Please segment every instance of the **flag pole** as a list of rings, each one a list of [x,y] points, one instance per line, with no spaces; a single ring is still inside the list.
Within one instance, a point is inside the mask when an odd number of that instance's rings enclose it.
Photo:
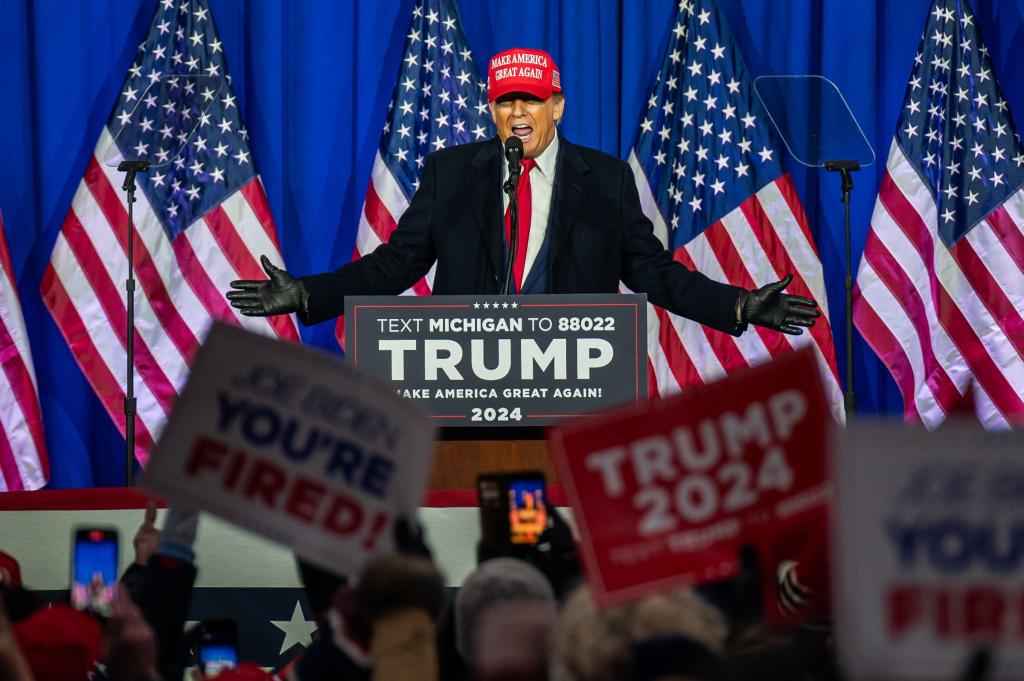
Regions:
[[[126,451],[125,458],[125,486],[134,486],[135,440],[135,418],[137,406],[134,390],[134,309],[135,283],[133,262],[134,254],[134,238],[133,205],[135,201],[135,177],[138,172],[144,172],[150,167],[147,161],[122,161],[118,166],[119,171],[125,172],[125,179],[122,188],[127,194],[128,229],[127,242],[128,275],[125,282],[127,319],[126,324],[126,392],[123,405],[125,420]]]

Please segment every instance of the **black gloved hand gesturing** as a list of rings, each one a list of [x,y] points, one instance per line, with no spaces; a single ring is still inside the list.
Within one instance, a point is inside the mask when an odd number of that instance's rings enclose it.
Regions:
[[[812,299],[800,296],[790,295],[782,293],[794,277],[790,274],[783,279],[754,290],[742,292],[739,302],[740,320],[792,335],[800,335],[802,331],[801,327],[812,327],[816,318],[821,314],[816,302]]]
[[[226,294],[230,304],[246,316],[259,317],[293,313],[305,309],[308,298],[308,294],[303,283],[285,271],[273,265],[264,254],[260,260],[269,280],[235,280],[230,283],[232,290]]]

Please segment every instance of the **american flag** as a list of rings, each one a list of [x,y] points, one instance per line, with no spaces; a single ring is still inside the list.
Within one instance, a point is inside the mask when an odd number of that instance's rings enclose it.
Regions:
[[[780,155],[771,138],[768,123],[725,19],[712,0],[682,1],[674,23],[668,47],[628,161],[634,171],[644,211],[655,225],[655,233],[674,254],[676,260],[714,279],[750,289],[775,281],[790,273],[795,276],[787,292],[816,299],[824,315],[808,334],[795,337],[757,327],[735,338],[650,306],[648,312],[649,366],[651,390],[664,395],[713,380],[727,372],[759,363],[810,343],[816,351],[833,415],[840,423],[844,417],[821,265],[802,206],[789,176],[782,171]]]
[[[143,462],[187,376],[191,360],[213,319],[236,320],[252,330],[295,340],[299,337],[291,317],[259,319],[237,317],[223,296],[231,279],[265,279],[257,257],[263,253],[282,266],[276,230],[259,176],[256,171],[219,40],[206,0],[161,0],[146,38],[131,66],[110,117],[102,131],[57,239],[41,286],[43,298],[81,368],[112,418],[124,433],[123,399],[126,389],[126,309],[124,284],[127,274],[127,202],[121,187],[124,176],[108,163],[115,135],[120,156],[149,160],[156,166],[139,176],[135,207],[134,264],[137,284],[135,329],[135,389],[138,400],[136,456]]]
[[[414,7],[402,63],[375,158],[359,224],[353,256],[353,260],[370,253],[389,238],[419,185],[419,176],[427,155],[440,149],[493,136],[495,130],[489,114],[485,80],[480,77],[459,20],[455,0],[420,0]],[[430,295],[434,268],[406,293],[415,295]],[[336,334],[339,344],[344,345],[344,317],[337,322]]]
[[[903,394],[905,417],[934,428],[971,389],[977,415],[991,429],[1024,422],[1024,152],[972,13],[964,0],[937,0],[933,5],[916,58],[878,196],[858,275],[854,315],[858,329],[888,367]]]
[[[28,339],[4,230],[3,219],[0,215],[0,461],[0,491],[36,490],[46,484],[49,476],[49,467],[38,399],[37,386]]]

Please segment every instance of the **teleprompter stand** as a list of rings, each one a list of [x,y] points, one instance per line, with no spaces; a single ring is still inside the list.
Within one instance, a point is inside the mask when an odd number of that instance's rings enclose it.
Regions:
[[[853,338],[852,305],[853,276],[851,267],[850,198],[853,185],[851,173],[874,163],[875,154],[845,99],[833,82],[817,74],[791,76],[761,76],[754,80],[755,92],[761,100],[772,123],[782,138],[791,156],[800,164],[840,173],[844,212],[845,274],[845,381],[844,405],[847,421],[852,418],[856,404],[853,371]]]

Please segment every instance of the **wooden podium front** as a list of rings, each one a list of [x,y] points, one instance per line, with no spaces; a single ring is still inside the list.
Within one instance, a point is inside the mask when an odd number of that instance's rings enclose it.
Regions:
[[[514,439],[516,437],[473,440],[467,439],[445,439],[438,440],[429,489],[475,489],[477,476],[481,473],[539,470],[543,472],[549,485],[557,483],[554,465],[549,454],[547,442],[542,439]]]

